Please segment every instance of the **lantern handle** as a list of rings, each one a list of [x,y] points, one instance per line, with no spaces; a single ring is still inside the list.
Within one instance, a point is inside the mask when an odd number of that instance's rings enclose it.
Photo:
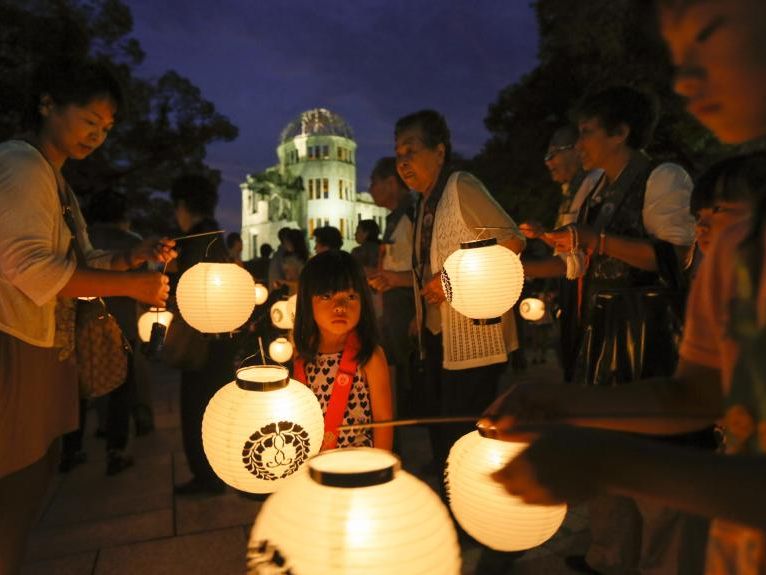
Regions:
[[[176,242],[198,237],[215,234],[220,234],[224,233],[224,230],[217,230],[213,231],[198,233],[172,238],[172,240]]]
[[[259,349],[261,357],[262,362],[261,365],[267,366],[267,364],[263,344],[262,338],[258,336]],[[239,364],[236,371],[237,371],[243,367],[245,362],[250,359],[258,356],[259,352],[256,352],[242,359]],[[278,365],[285,367],[283,363],[277,362]]]
[[[473,229],[475,230],[479,230],[476,239],[480,240],[486,231],[491,230],[511,230],[515,228],[507,226],[474,226]]]

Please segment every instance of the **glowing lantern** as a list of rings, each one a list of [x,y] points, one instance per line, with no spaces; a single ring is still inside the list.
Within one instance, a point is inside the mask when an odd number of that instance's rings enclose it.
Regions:
[[[546,309],[545,303],[541,300],[537,298],[524,298],[519,305],[519,312],[523,319],[530,321],[538,321],[544,317]]]
[[[293,329],[295,317],[296,304],[297,300],[296,296],[292,296],[287,300],[281,300],[273,304],[270,311],[271,319],[274,326],[280,329]]]
[[[469,318],[487,323],[497,322],[503,314],[515,304],[521,293],[524,279],[523,268],[519,257],[512,251],[498,244],[495,238],[490,239],[461,243],[460,249],[452,253],[445,262],[441,275],[442,284],[447,300],[455,310]]]
[[[257,283],[255,285],[255,305],[262,305],[268,298],[269,293],[267,288],[263,284]]]
[[[467,533],[483,544],[500,551],[514,551],[527,549],[540,545],[554,535],[563,522],[567,509],[566,505],[552,506],[525,505],[522,500],[507,493],[502,486],[490,478],[490,474],[500,469],[511,459],[526,448],[528,444],[508,442],[482,437],[477,430],[460,438],[452,447],[448,458],[445,479],[450,506],[457,520]]]
[[[389,452],[370,448],[348,448],[324,452],[311,460],[307,467],[266,501],[257,518],[251,534],[248,552],[248,573],[296,573],[316,575],[379,575],[413,573],[421,575],[458,575],[460,571],[460,552],[455,531],[447,510],[438,497],[424,482],[401,470],[398,459]]]
[[[213,263],[203,262],[193,266],[182,275],[178,283],[176,295],[179,309],[185,321],[191,326],[203,333],[214,333],[229,332],[235,330],[247,321],[255,307],[255,291],[252,276],[240,266],[230,263]]]
[[[286,363],[292,358],[293,352],[293,346],[286,338],[280,337],[271,342],[268,349],[270,358],[279,363]]]
[[[173,318],[173,313],[164,308],[151,307],[150,309],[139,317],[138,324],[138,332],[140,340],[144,342],[150,341],[151,337],[152,327],[154,323],[162,324],[167,329]]]
[[[289,378],[287,368],[261,365],[242,368],[237,371],[236,379],[219,390],[207,406],[202,423],[203,448],[212,468],[221,479],[236,489],[252,493],[271,493],[285,480],[291,477],[308,459],[320,450],[324,429],[324,420],[319,402],[308,387]]]

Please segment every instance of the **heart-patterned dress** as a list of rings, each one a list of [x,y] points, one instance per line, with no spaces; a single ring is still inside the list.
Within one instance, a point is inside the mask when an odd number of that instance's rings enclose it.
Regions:
[[[317,353],[314,361],[306,363],[305,368],[307,383],[319,401],[324,415],[325,414],[331,397],[336,376],[339,368],[342,352],[336,353]],[[372,418],[371,406],[368,388],[361,366],[357,366],[342,424],[348,425],[371,422]],[[340,431],[337,444],[337,448],[351,447],[372,446],[372,431],[368,430],[360,430]]]

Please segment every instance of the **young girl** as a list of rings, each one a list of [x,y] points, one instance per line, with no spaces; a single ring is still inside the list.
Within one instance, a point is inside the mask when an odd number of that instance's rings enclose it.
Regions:
[[[325,436],[322,449],[340,448],[354,446],[370,446],[391,450],[394,432],[391,427],[369,430],[337,431],[337,426],[392,419],[390,381],[385,355],[379,344],[371,297],[362,268],[349,253],[334,250],[316,255],[307,262],[300,275],[294,334],[297,354],[293,377],[309,386],[318,398],[325,415]]]

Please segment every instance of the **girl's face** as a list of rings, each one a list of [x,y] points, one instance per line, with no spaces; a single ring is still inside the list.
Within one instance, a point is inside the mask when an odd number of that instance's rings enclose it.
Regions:
[[[724,143],[741,143],[766,135],[766,100],[763,96],[766,90],[766,8],[762,0],[701,0],[683,8],[664,8],[659,11],[662,32],[677,69],[674,91],[687,99],[687,109]]]
[[[730,202],[722,201],[718,201],[712,209],[711,228],[711,234],[713,238],[717,238],[723,230],[734,224],[748,220],[752,214],[752,208],[749,202],[743,201]]]
[[[74,104],[58,105],[47,96],[42,99],[40,111],[43,121],[40,137],[55,157],[50,159],[63,162],[69,159],[81,160],[88,156],[102,145],[114,124],[115,105],[110,98],[98,97],[83,106]]]
[[[703,254],[707,254],[713,239],[712,230],[712,226],[713,208],[701,208],[696,212],[695,233],[695,237],[697,245],[702,253]]]
[[[355,329],[359,322],[361,314],[361,295],[354,290],[345,290],[336,292],[312,296],[312,304],[313,316],[321,334],[338,336],[346,334]]]

